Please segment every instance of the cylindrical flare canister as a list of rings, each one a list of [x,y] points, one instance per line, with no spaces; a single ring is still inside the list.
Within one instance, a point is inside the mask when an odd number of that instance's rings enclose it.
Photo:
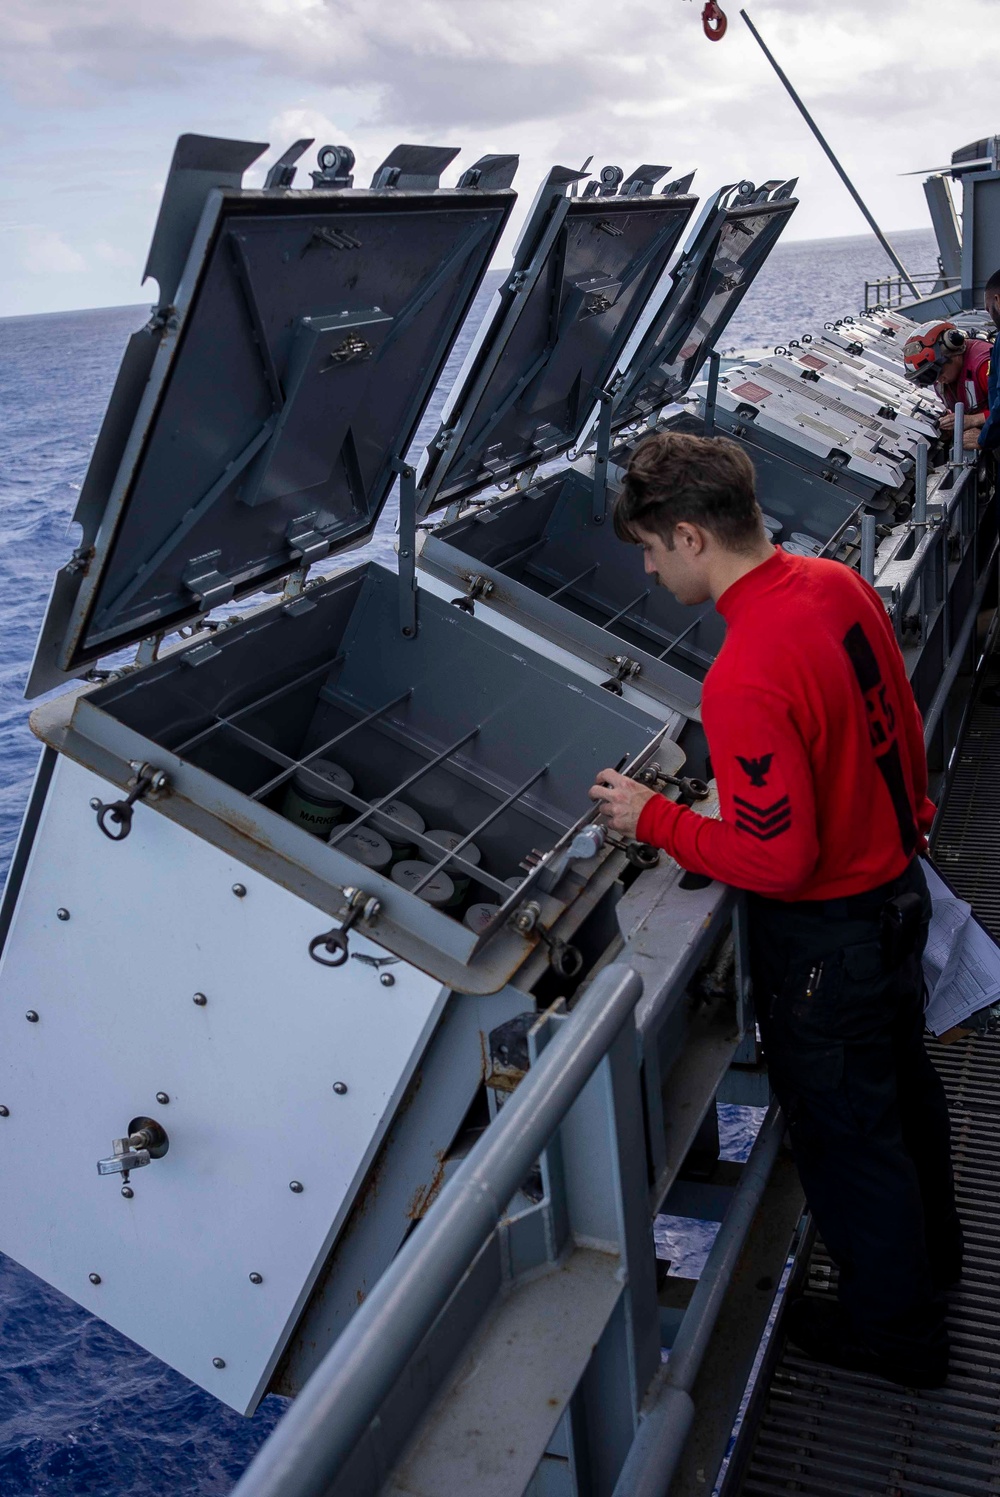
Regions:
[[[496,916],[501,908],[499,904],[484,902],[478,902],[470,905],[464,916],[463,923],[477,934],[481,934],[489,925]]]
[[[352,792],[354,787],[353,777],[338,764],[324,758],[315,758],[295,772],[287,787],[281,813],[288,819],[317,835],[326,837],[343,816],[344,803],[337,791]]]
[[[407,836],[407,831],[420,835],[425,832],[425,821],[413,808],[401,801],[394,799],[386,802],[382,808],[370,818],[370,824],[389,844],[392,850],[392,863],[411,859],[417,856],[417,850],[411,838]]]
[[[464,834],[440,829],[427,830],[426,836],[449,852],[454,851],[463,840]],[[453,867],[448,871],[455,890],[453,904],[457,906],[463,903],[467,897],[470,885],[470,879],[458,872]],[[475,866],[481,863],[481,851],[472,843],[466,843],[457,855],[466,862]]]
[[[366,867],[378,872],[386,872],[392,863],[392,850],[387,840],[365,824],[347,833],[336,843],[337,848]]]
[[[437,908],[448,908],[455,903],[455,889],[451,878],[442,871],[435,873],[419,891],[416,887],[432,870],[432,864],[419,860],[405,860],[395,864],[391,871],[392,880],[403,888],[412,892],[417,892],[419,897]]]

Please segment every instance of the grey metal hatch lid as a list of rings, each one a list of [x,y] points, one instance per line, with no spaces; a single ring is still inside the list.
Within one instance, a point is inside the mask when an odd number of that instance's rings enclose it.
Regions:
[[[612,422],[616,428],[642,418],[686,393],[753,282],[798,203],[792,196],[797,181],[769,180],[758,188],[748,182],[723,188],[707,203],[671,276],[662,301],[649,307],[619,365],[619,379]]]
[[[351,191],[353,156],[346,148],[323,147],[312,191],[287,191],[300,141],[271,172],[279,186],[259,192],[241,188],[242,173],[266,146],[188,136],[178,142],[146,270],[160,280],[160,300],[148,325],[130,339],[76,511],[83,541],[55,582],[26,693],[32,696],[86,670],[95,660],[135,640],[180,626],[216,605],[256,591],[301,566],[365,541],[371,534],[510,212],[516,157],[485,157],[451,190],[438,190],[440,171],[457,149],[399,146],[376,173],[377,190]]]
[[[571,192],[587,173],[556,166],[543,182],[516,248],[511,273],[496,295],[446,406],[441,426],[421,464],[419,510],[423,515],[573,446],[654,288],[659,282],[697,201],[686,190],[690,177],[653,195],[653,188],[668,168],[644,164],[626,179],[620,168],[609,167],[577,197]]]

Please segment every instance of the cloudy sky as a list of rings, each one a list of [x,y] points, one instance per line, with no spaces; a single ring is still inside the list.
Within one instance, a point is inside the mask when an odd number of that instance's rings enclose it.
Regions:
[[[519,188],[526,206],[538,177],[553,161],[577,167],[587,155],[630,169],[641,161],[669,164],[677,174],[695,167],[702,194],[728,180],[799,175],[802,203],[788,237],[811,238],[862,232],[865,226],[743,25],[734,0],[721,0],[730,24],[722,42],[708,43],[700,25],[701,0],[0,0],[0,315],[141,302],[156,294],[139,283],[166,168],[178,133],[189,131],[272,143],[247,183],[258,185],[268,162],[301,134],[353,146],[360,186],[399,140],[461,146],[463,152],[444,182],[487,150],[520,152]],[[921,227],[926,221],[920,179],[899,174],[945,162],[954,147],[1000,129],[995,80],[1000,54],[999,0],[750,0],[749,12],[810,105],[885,228]]]

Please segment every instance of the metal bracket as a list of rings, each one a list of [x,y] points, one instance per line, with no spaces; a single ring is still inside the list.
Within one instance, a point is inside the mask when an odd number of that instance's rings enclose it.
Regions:
[[[475,574],[470,577],[467,591],[464,595],[451,599],[451,605],[474,616],[475,600],[488,598],[494,591],[494,584],[488,579],[480,574]]]
[[[611,427],[614,395],[604,388],[596,392],[600,407],[596,439],[596,450],[593,479],[593,505],[592,516],[594,525],[603,525],[607,511],[607,482],[611,440]]]
[[[623,696],[622,682],[630,680],[641,672],[641,664],[623,655],[617,655],[611,658],[616,667],[615,675],[600,683],[600,686],[618,696]]]
[[[220,573],[213,563],[221,556],[221,550],[216,550],[201,557],[192,559],[184,569],[181,579],[185,587],[195,598],[203,611],[207,611],[216,606],[231,600],[234,592],[234,583],[227,575]]]
[[[714,437],[716,428],[716,421],[718,386],[721,363],[721,356],[717,350],[713,348],[708,353],[709,365],[708,381],[705,402],[704,433],[706,438]]]
[[[360,919],[370,924],[377,918],[381,911],[381,903],[359,888],[345,887],[344,892],[346,905],[341,924],[311,940],[308,948],[310,957],[319,964],[331,967],[343,966],[349,958],[348,933]]]
[[[286,190],[292,187],[296,173],[296,163],[301,155],[313,144],[313,137],[297,139],[272,165],[265,179],[264,191]]]
[[[415,638],[417,634],[416,582],[416,513],[417,505],[415,468],[395,456],[391,461],[392,470],[399,476],[399,539],[398,562],[400,631],[405,638]]]

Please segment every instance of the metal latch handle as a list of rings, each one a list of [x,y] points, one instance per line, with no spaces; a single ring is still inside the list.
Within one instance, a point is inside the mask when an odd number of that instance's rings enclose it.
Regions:
[[[124,799],[111,803],[104,803],[97,797],[90,799],[90,806],[97,814],[97,823],[100,829],[110,840],[123,841],[131,831],[134,804],[149,792],[156,793],[167,788],[169,781],[165,772],[145,763],[138,767],[136,779],[132,789]]]
[[[521,906],[509,922],[521,935],[535,933],[548,950],[550,964],[557,974],[568,979],[575,977],[582,971],[584,959],[579,949],[561,938],[553,935],[541,924],[541,909],[537,902],[530,901]]]
[[[367,923],[374,922],[381,910],[380,901],[369,896],[361,889],[345,888],[346,910],[340,925],[312,939],[308,948],[310,957],[319,964],[335,968],[344,965],[349,957],[348,933],[360,918]]]

